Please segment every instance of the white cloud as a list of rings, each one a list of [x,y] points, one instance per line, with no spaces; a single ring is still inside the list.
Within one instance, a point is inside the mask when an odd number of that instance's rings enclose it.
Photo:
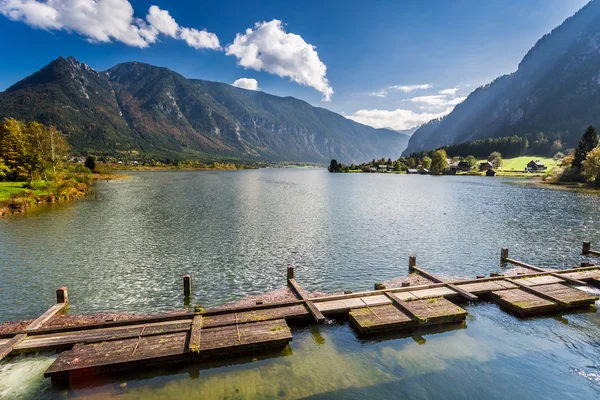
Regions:
[[[411,102],[424,104],[430,107],[442,107],[453,106],[462,102],[466,97],[455,97],[447,95],[430,95],[428,96],[422,96],[416,97],[409,99]]]
[[[203,48],[212,49],[220,49],[219,39],[216,34],[208,32],[205,30],[198,30],[191,28],[181,28],[180,33],[180,38],[186,41],[188,45],[197,49]]]
[[[173,17],[171,17],[168,11],[162,10],[158,7],[153,5],[149,9],[146,19],[150,24],[156,28],[159,32],[171,37],[176,38],[179,30],[179,26]]]
[[[445,115],[451,111],[451,108],[438,113],[418,113],[411,110],[401,109],[392,110],[366,109],[361,109],[352,114],[345,117],[357,122],[377,128],[390,128],[400,130],[409,129]]]
[[[405,93],[408,93],[417,90],[423,90],[431,88],[433,86],[430,84],[419,84],[417,85],[399,85],[389,86],[389,89],[392,89],[401,91]]]
[[[367,96],[376,97],[380,97],[384,98],[387,96],[387,92],[385,89],[381,89],[381,90],[374,92],[367,93]]]
[[[438,93],[442,95],[446,95],[455,96],[457,92],[460,89],[457,87],[453,88],[450,88],[439,91]]]
[[[232,43],[226,47],[226,54],[236,56],[239,65],[259,71],[263,70],[269,73],[288,78],[299,84],[312,87],[322,93],[324,101],[330,101],[333,91],[326,76],[326,66],[319,58],[318,54],[313,45],[306,43],[302,37],[296,34],[286,32],[281,21],[273,20],[269,22],[256,23],[254,29],[250,28],[243,34],[238,33]]]
[[[168,11],[162,10],[156,6],[151,6],[146,17],[146,20],[161,33],[174,38],[184,40],[191,47],[198,49],[204,48],[211,49],[220,49],[220,45],[218,37],[213,33],[208,32],[205,30],[199,30],[192,28],[180,27],[173,17],[171,17]]]
[[[253,91],[261,90],[259,89],[257,80],[252,78],[240,78],[233,82],[233,86],[249,90],[255,90]]]
[[[205,31],[200,31],[189,28],[181,28],[168,12],[156,6],[151,6],[146,17],[147,22],[139,18],[134,17],[134,10],[129,0],[0,0],[0,13],[11,20],[23,22],[32,27],[47,30],[60,30],[70,32],[74,32],[83,36],[89,41],[106,43],[116,41],[135,47],[144,48],[156,42],[160,33],[175,38],[185,40],[191,47],[216,49],[220,48],[216,35]]]

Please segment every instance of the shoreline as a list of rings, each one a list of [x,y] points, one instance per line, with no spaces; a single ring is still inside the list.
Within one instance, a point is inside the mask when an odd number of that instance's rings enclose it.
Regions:
[[[11,195],[9,199],[0,201],[0,218],[16,214],[22,214],[28,211],[28,209],[35,207],[42,207],[64,202],[79,200],[92,195],[95,193],[94,186],[94,182],[102,180],[111,181],[119,181],[131,178],[126,174],[100,173],[93,176],[90,184],[86,186],[85,191],[79,191],[75,194],[67,195],[57,195],[51,192],[35,195],[31,190],[24,188],[20,188],[21,190]]]

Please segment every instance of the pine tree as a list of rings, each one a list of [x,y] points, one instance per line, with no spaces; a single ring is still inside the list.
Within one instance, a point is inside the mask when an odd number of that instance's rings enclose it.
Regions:
[[[588,153],[598,147],[599,142],[599,138],[595,128],[590,125],[586,130],[581,139],[575,153],[571,166],[576,168],[581,169],[583,163],[587,158]]]

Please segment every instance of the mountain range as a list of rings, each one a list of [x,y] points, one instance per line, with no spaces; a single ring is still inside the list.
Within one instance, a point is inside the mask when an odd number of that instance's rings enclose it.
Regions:
[[[422,125],[412,136],[404,154],[434,149],[442,146],[487,138],[511,136],[532,136],[539,132],[561,134],[564,147],[575,147],[587,126],[592,125],[600,126],[600,0],[593,0],[551,32],[540,39],[521,61],[516,72],[499,77],[492,82],[475,90],[447,116]]]
[[[82,154],[110,155],[124,158],[185,159],[215,160],[327,162],[334,158],[341,162],[359,162],[384,157],[397,157],[406,147],[410,136],[388,129],[377,129],[354,122],[338,114],[291,97],[279,97],[262,92],[242,89],[223,83],[187,78],[171,70],[137,62],[123,63],[101,73],[71,57],[67,58],[60,57],[35,73],[16,83],[0,94],[0,116],[55,125],[65,133],[75,153]]]

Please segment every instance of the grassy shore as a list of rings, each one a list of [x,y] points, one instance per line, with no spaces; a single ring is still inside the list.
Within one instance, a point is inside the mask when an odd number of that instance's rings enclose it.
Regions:
[[[24,188],[25,182],[0,182],[0,204],[10,199],[14,195],[19,195],[23,193],[26,189]],[[36,196],[44,196],[49,194],[49,190],[40,188],[30,191]]]

